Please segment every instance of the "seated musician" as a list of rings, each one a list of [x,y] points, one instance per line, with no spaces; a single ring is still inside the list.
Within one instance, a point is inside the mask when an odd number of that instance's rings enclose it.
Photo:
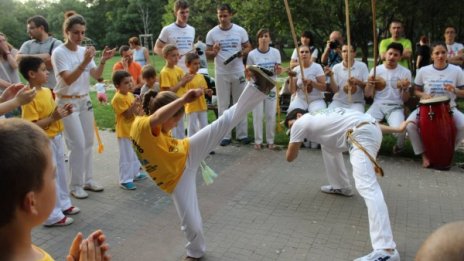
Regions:
[[[460,67],[447,63],[447,46],[443,43],[432,44],[432,55],[433,64],[421,68],[418,72],[415,79],[415,93],[422,101],[433,97],[444,96],[450,98],[450,105],[457,130],[457,134],[455,144],[456,146],[464,137],[464,114],[457,109],[455,101],[457,97],[464,97],[464,90],[461,89],[464,87],[464,74]],[[407,131],[413,147],[414,153],[418,155],[422,154],[422,164],[425,168],[430,167],[430,161],[424,153],[424,149],[422,141],[419,134],[417,123],[418,123],[418,108],[409,115],[408,121],[414,121],[416,124],[408,124]],[[442,142],[438,140],[436,142]]]

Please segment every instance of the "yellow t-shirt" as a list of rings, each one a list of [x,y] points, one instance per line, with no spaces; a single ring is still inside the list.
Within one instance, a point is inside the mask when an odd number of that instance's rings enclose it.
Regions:
[[[187,156],[189,149],[189,138],[179,140],[161,131],[161,126],[157,126],[152,130],[150,126],[150,116],[137,116],[133,124],[130,135],[134,149],[141,164],[156,184],[164,191],[168,193],[172,193],[181,177],[186,165]]]
[[[194,101],[190,103],[186,103],[185,106],[185,112],[188,114],[193,112],[206,111],[207,107],[206,100],[204,94]],[[192,80],[186,84],[185,88],[185,92],[191,89],[195,89],[200,88],[207,89],[207,84],[203,75],[201,74],[196,74]]]
[[[172,87],[176,85],[182,78],[184,76],[184,72],[180,67],[176,66],[175,65],[172,69],[166,66],[164,66],[160,72],[160,84],[161,90],[167,90],[166,87]],[[178,97],[181,97],[186,91],[186,89],[184,85],[183,87],[179,88],[177,92],[176,93]]]
[[[116,134],[118,138],[130,138],[130,132],[132,124],[135,118],[134,117],[128,118],[124,117],[123,114],[132,104],[136,100],[133,94],[129,92],[126,94],[121,94],[118,90],[112,99],[111,104],[116,116]]]
[[[35,98],[31,102],[27,104],[22,106],[22,118],[26,120],[34,122],[45,118],[51,116],[57,106],[54,100],[50,88],[43,87],[38,90]],[[63,131],[63,124],[61,120],[59,120],[52,123],[44,129],[49,138],[52,138]]]
[[[40,259],[36,261],[55,261],[49,254],[42,249],[34,245],[32,245],[33,248],[42,254],[43,254],[43,257]]]

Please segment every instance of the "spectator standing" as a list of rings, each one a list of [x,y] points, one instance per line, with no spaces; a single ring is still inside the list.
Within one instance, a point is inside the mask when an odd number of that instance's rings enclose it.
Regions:
[[[455,27],[450,25],[445,28],[444,36],[448,53],[447,55],[448,61],[451,64],[462,66],[464,62],[464,45],[460,43],[455,42],[456,36],[456,29]]]
[[[429,46],[427,37],[424,35],[420,37],[419,45],[417,46],[417,50],[416,69],[417,70],[421,68],[430,64],[431,54],[430,56],[431,51]]]
[[[142,67],[145,65],[150,63],[150,58],[148,49],[140,45],[140,43],[138,37],[131,37],[128,42],[131,49],[133,53],[133,57],[134,61],[141,65]]]
[[[207,59],[205,52],[206,52],[206,45],[203,41],[203,37],[200,35],[198,36],[197,37],[197,42],[195,43],[195,47],[200,58],[200,68],[208,68]],[[201,51],[201,55],[199,54]]]
[[[17,63],[24,57],[29,56],[33,56],[41,58],[45,63],[49,72],[48,80],[45,86],[52,89],[56,86],[56,78],[55,73],[52,66],[51,60],[51,56],[54,49],[61,45],[63,42],[51,36],[49,32],[49,26],[47,20],[43,16],[37,15],[32,17],[27,20],[27,31],[31,39],[23,43],[19,50],[17,57]]]
[[[310,31],[304,31],[301,35],[300,40],[300,44],[303,46],[309,46],[312,56],[312,61],[317,63],[317,59],[319,54],[319,50],[314,46],[313,41],[313,37]],[[298,65],[299,65],[298,61],[297,48],[295,48],[291,56],[290,67],[293,68]]]
[[[113,65],[113,72],[120,70],[124,70],[130,73],[132,77],[133,83],[131,92],[136,94],[140,94],[140,89],[143,84],[142,77],[142,66],[133,60],[133,53],[127,45],[120,46],[119,52],[121,57],[121,60],[117,62]]]
[[[20,82],[18,71],[18,65],[16,61],[16,57],[18,50],[14,48],[11,44],[8,43],[6,35],[0,32],[0,94],[8,87],[13,84]]]
[[[245,29],[238,25],[231,22],[234,13],[229,4],[223,4],[217,7],[217,14],[219,25],[216,26],[207,33],[206,41],[207,47],[206,55],[214,59],[215,67],[216,86],[218,107],[218,114],[221,115],[231,106],[230,102],[232,96],[232,105],[237,103],[238,99],[243,91],[246,83],[245,74],[245,69],[242,57],[246,55],[251,49],[251,45],[249,42],[248,34]],[[236,126],[236,138],[243,144],[249,144],[247,116]],[[231,142],[231,131],[224,136],[220,144],[222,146],[228,146]],[[232,57],[237,57],[229,61],[226,65],[225,62]]]
[[[385,61],[386,59],[387,48],[392,42],[399,43],[403,46],[403,53],[399,62],[400,65],[410,70],[411,70],[410,62],[412,55],[412,44],[410,40],[403,37],[404,30],[402,22],[398,20],[392,20],[389,27],[389,31],[391,35],[391,38],[384,39],[380,42],[379,49],[379,53],[382,60]]]

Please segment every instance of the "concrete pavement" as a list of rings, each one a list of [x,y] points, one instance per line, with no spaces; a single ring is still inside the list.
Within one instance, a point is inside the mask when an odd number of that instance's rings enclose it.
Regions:
[[[320,193],[320,186],[327,183],[320,150],[302,150],[297,160],[291,164],[284,161],[285,151],[255,150],[250,146],[233,145],[226,147],[219,147],[214,155],[208,158],[207,163],[220,175],[212,185],[207,186],[198,178],[198,195],[203,218],[207,248],[206,261],[301,260],[352,260],[371,251],[368,229],[367,212],[363,200],[357,193],[351,198]],[[54,228],[39,227],[33,231],[33,242],[48,251],[57,260],[63,260],[74,236],[79,230],[86,235],[99,227],[107,234],[113,260],[154,260],[158,261],[183,260],[185,242],[176,212],[170,197],[163,193],[149,180],[138,182],[136,191],[125,191],[118,187],[118,149],[114,133],[101,132],[106,151],[102,154],[95,153],[94,169],[95,177],[106,187],[103,193],[90,193],[89,199],[81,200],[73,199],[73,203],[81,208],[82,212],[75,216],[75,223],[68,227]],[[380,157],[380,161],[386,177],[379,179],[389,209],[394,237],[403,260],[412,260],[422,241],[437,227],[448,222],[464,219],[464,172],[455,166],[448,172],[422,169],[419,162],[401,158]],[[348,166],[348,158],[344,157]]]

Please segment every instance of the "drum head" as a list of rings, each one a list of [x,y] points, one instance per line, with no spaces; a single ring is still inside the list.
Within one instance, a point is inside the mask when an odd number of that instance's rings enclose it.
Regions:
[[[433,97],[429,99],[421,100],[418,102],[422,105],[427,105],[439,103],[445,103],[450,101],[449,97],[445,96],[436,96],[438,97]]]

